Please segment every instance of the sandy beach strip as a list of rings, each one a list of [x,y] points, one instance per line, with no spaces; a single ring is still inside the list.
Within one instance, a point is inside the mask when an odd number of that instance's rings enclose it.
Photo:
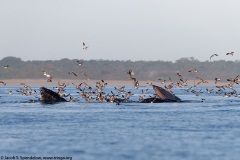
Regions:
[[[83,82],[85,82],[89,85],[96,85],[96,82],[102,81],[100,80],[83,80],[65,79],[61,79],[53,80],[53,82],[47,82],[47,80],[45,79],[8,79],[6,80],[1,80],[4,81],[6,84],[6,86],[22,86],[19,84],[24,83],[30,86],[57,86],[58,84],[58,82],[63,83],[69,84],[69,86],[73,86],[72,82],[73,83],[77,85]],[[105,80],[103,81],[107,82],[108,86],[133,86],[133,82],[130,80],[123,81],[115,80]],[[152,84],[160,86],[168,85],[172,83],[170,82],[166,82],[165,84],[161,84],[160,81],[139,81],[140,86],[148,86],[147,82],[152,82]],[[202,83],[198,86],[219,86],[228,84],[228,82],[218,82],[216,85],[213,80],[208,80],[208,83]],[[194,85],[194,80],[188,80],[188,86],[192,86]],[[195,81],[196,84],[198,82],[196,81]]]
[[[8,79],[6,80],[1,80],[4,81],[6,84],[6,86],[22,86],[19,84],[24,83],[30,86],[57,86],[59,82],[60,83],[65,83],[69,85],[70,86],[75,86],[71,83],[78,85],[83,82],[84,82],[91,86],[94,85],[96,85],[96,82],[102,81],[100,80],[83,80],[65,79],[60,79],[54,80],[51,82],[47,82],[47,80],[45,79]],[[105,80],[108,86],[130,86],[132,85],[132,81],[128,80],[129,81],[123,81],[109,80]],[[144,84],[145,85],[147,83],[142,82],[142,84]]]

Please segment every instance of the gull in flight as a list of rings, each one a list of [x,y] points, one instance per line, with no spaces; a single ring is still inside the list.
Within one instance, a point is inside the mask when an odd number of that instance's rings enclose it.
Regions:
[[[74,72],[68,72],[68,74],[73,74],[76,78],[77,76],[78,75]]]
[[[229,55],[233,56],[234,52],[233,51],[231,52],[226,53],[226,55]]]
[[[5,69],[9,68],[9,65],[5,65],[4,67]]]
[[[86,73],[84,73],[85,78],[88,80],[90,80],[90,79]]]
[[[89,46],[85,46],[87,45],[83,42],[83,49],[86,50],[87,50]]]
[[[0,85],[2,83],[4,85],[6,85],[6,83],[2,81],[0,81]]]
[[[193,73],[199,72],[195,69],[191,70],[187,71]]]
[[[44,76],[47,76],[45,77],[50,78],[52,76],[45,71],[42,71]]]
[[[216,77],[214,80],[215,80],[215,84],[218,84],[216,83],[222,79]]]
[[[44,76],[48,78],[47,81],[48,82],[52,82],[52,76],[45,71],[42,71]]]
[[[214,56],[218,56],[218,54],[214,54],[210,56],[210,62],[211,60]]]
[[[83,64],[83,62],[79,60],[77,60],[77,65],[79,65],[79,66]]]

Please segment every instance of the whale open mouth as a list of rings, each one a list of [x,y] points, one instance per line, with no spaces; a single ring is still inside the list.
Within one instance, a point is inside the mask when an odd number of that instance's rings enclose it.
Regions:
[[[41,96],[40,100],[43,102],[47,102],[45,103],[50,102],[48,103],[57,102],[66,102],[66,100],[57,93],[51,90],[44,87],[41,87],[40,90]]]

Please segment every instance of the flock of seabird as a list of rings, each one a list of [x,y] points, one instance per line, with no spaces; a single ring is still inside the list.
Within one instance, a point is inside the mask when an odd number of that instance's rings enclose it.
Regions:
[[[213,57],[218,56],[218,54],[212,54],[210,57],[210,62]],[[227,53],[226,54],[226,55],[230,55],[233,56],[234,54],[234,52],[232,51]]]
[[[126,91],[125,86],[119,87],[114,87],[114,90],[107,94],[104,90],[108,83],[102,80],[96,82],[95,86],[91,86],[84,82],[77,84],[71,83],[75,87],[77,91],[76,93],[80,95],[85,101],[90,102],[115,102],[118,104],[121,102],[131,102],[130,97],[135,94],[131,91]],[[194,85],[189,87],[190,88],[185,89],[188,85],[188,79],[184,77],[181,73],[177,72],[176,75],[178,78],[178,80],[174,82],[170,77],[169,80],[163,79],[158,79],[159,85],[163,85],[163,88],[173,94],[172,89],[174,87],[179,88],[183,88],[183,90],[194,94],[198,96],[203,93],[202,89],[197,90],[197,86],[204,84],[209,82],[200,77],[196,77],[194,80]],[[225,97],[229,97],[234,95],[240,98],[240,94],[237,94],[236,90],[232,87],[235,85],[239,85],[240,77],[239,75],[235,77],[227,79],[229,83],[225,85],[216,85],[222,80],[218,77],[214,78],[214,82],[216,86],[216,89],[206,89],[206,93],[210,94],[215,93],[219,95],[223,95]],[[70,85],[66,83],[60,83],[60,80],[57,86],[53,87],[60,96],[64,98],[69,98],[69,102],[75,102],[80,100],[73,97],[70,93],[66,94],[66,87]],[[32,89],[32,88],[24,83],[21,83],[22,88],[15,91],[22,94],[26,96],[31,95],[35,95],[39,99],[41,98],[37,96],[37,91]],[[133,70],[130,70],[127,72],[129,80],[131,80],[135,89],[139,89],[139,82],[134,76]],[[42,71],[43,76],[47,78],[47,82],[52,82],[54,77],[45,71]],[[145,100],[146,96],[148,89],[142,89],[140,93],[139,100]],[[196,69],[192,69],[187,72],[195,74],[199,71]],[[68,74],[77,77],[78,75],[74,72],[69,71]],[[87,50],[89,46],[87,46],[83,41],[83,50]],[[148,81],[145,86],[153,86],[153,82]],[[85,80],[91,80],[85,72],[84,72]],[[218,54],[214,54],[210,56],[210,62],[213,57],[218,56]],[[78,60],[76,65],[83,65],[82,61]],[[233,56],[234,52],[230,52],[225,54]],[[9,68],[9,64],[2,67],[5,69]],[[0,85],[1,84],[5,86],[6,82],[0,81]],[[9,90],[9,94],[13,94],[13,92]],[[31,99],[29,102],[34,102],[36,101]],[[156,95],[149,95],[149,97],[153,97]]]

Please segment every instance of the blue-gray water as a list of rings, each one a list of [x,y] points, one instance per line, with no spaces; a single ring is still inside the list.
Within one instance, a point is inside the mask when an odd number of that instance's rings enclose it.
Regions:
[[[187,101],[179,103],[121,103],[119,106],[114,103],[90,103],[86,102],[80,98],[78,102],[71,103],[67,102],[52,104],[43,104],[38,101],[34,103],[28,103],[29,99],[38,99],[34,96],[24,96],[14,91],[20,88],[21,87],[6,87],[0,86],[0,157],[10,156],[27,157],[33,156],[40,157],[71,157],[76,160],[89,160],[93,159],[104,160],[115,160],[130,159],[143,160],[147,159],[176,160],[181,159],[188,160],[192,159],[196,160],[209,159],[214,160],[239,159],[240,155],[240,99],[236,97],[225,98],[223,95],[209,94],[205,93],[205,88],[202,88],[203,93],[199,96],[194,95],[181,89],[173,89],[174,93],[182,99]],[[80,97],[73,87],[69,87],[66,93],[70,93],[76,98]],[[130,87],[126,89],[136,92],[133,98],[138,99],[141,88],[138,91]],[[147,94],[152,94],[155,92],[150,88]],[[12,95],[7,94],[11,90],[13,91]],[[33,87],[37,90],[40,87]],[[111,90],[110,86],[107,90]],[[240,88],[236,88],[238,92]]]

